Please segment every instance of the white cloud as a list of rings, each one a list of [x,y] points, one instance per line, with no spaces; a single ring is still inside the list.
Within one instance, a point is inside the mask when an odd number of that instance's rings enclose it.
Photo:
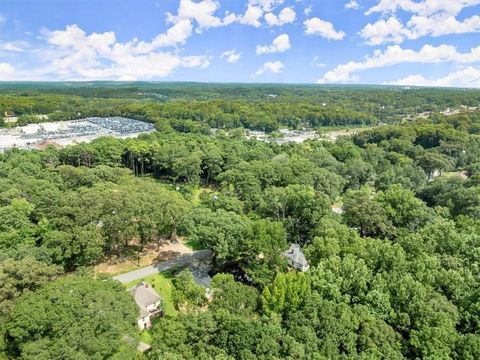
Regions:
[[[177,15],[167,14],[169,22],[175,24],[183,20],[195,20],[198,25],[198,32],[200,32],[204,29],[228,25],[236,21],[237,19],[235,15],[227,12],[223,18],[215,16],[215,13],[221,5],[215,0],[203,0],[199,2],[195,2],[191,0],[180,0]]]
[[[15,69],[11,64],[3,62],[1,62],[0,65],[0,81],[11,80],[13,80],[13,77],[15,73]]]
[[[357,1],[355,0],[350,0],[349,2],[345,4],[345,8],[350,9],[358,9],[359,7],[359,5]]]
[[[172,26],[164,33],[159,34],[154,38],[152,42],[146,42],[142,41],[135,45],[136,49],[140,52],[146,53],[162,47],[167,47],[172,46],[181,45],[185,44],[192,34],[193,26],[190,20],[184,19],[180,20]],[[127,44],[132,46],[132,43]]]
[[[268,25],[273,26],[282,26],[282,25],[294,22],[296,18],[296,14],[293,8],[291,7],[287,7],[282,9],[278,15],[278,16],[270,12],[266,14],[265,15],[264,17]]]
[[[412,75],[393,81],[383,83],[390,85],[424,86],[447,87],[467,87],[480,88],[480,69],[470,66],[465,68],[457,70],[443,77],[435,79],[428,79],[421,75],[420,74]]]
[[[284,70],[285,66],[282,62],[278,61],[274,61],[276,62],[267,62],[263,64],[263,66],[256,71],[255,76],[259,76],[264,74],[268,72],[275,74],[279,74],[280,73]]]
[[[175,69],[183,67],[189,68],[193,67],[206,68],[209,64],[209,59],[203,55],[182,57],[175,52],[158,50],[163,46],[169,46],[185,40],[184,32],[171,31],[157,36],[151,43],[141,42],[135,40],[125,43],[118,42],[114,32],[97,33],[87,34],[76,25],[68,25],[65,30],[58,30],[47,34],[47,41],[51,48],[42,55],[49,64],[49,75],[58,76],[62,79],[105,79],[128,80],[148,79],[169,76]],[[171,28],[175,28],[181,24],[189,23],[189,20],[182,20]],[[183,36],[178,36],[179,32]]]
[[[402,23],[394,16],[392,16],[387,20],[382,19],[372,24],[368,24],[358,33],[363,39],[367,40],[367,44],[372,45],[378,45],[387,42],[399,43],[403,42],[404,38],[410,36],[408,31],[404,28]]]
[[[10,52],[16,52],[16,53],[25,51],[29,46],[29,43],[25,41],[12,41],[0,43],[0,50],[2,50]]]
[[[473,48],[468,53],[459,53],[453,45],[441,45],[437,47],[430,45],[424,45],[418,52],[410,49],[403,49],[397,45],[387,46],[385,51],[376,50],[372,56],[366,57],[362,62],[351,61],[345,64],[341,64],[337,66],[332,70],[325,73],[323,77],[316,82],[322,83],[345,82],[354,82],[358,81],[358,77],[352,74],[364,70],[378,68],[404,63],[419,63],[430,64],[446,62],[469,63],[480,62],[480,46]]]
[[[268,12],[272,11],[275,7],[284,3],[284,0],[248,0],[249,5],[257,6],[261,8],[263,11]]]
[[[480,0],[426,0],[422,1],[404,0],[380,0],[376,5],[367,10],[365,14],[368,15],[378,12],[383,13],[394,13],[399,10],[401,10],[424,16],[428,16],[439,12],[443,12],[455,16],[461,12],[464,8],[473,6],[480,4]]]
[[[304,15],[309,16],[311,13],[313,9],[312,5],[310,5],[304,9]]]
[[[315,56],[312,60],[311,62],[311,66],[321,68],[326,67],[326,64],[321,62],[321,60],[319,56]]]
[[[235,51],[237,50],[229,50],[224,52],[223,52],[221,56],[221,59],[226,58],[226,61],[229,63],[235,63],[241,58],[241,54],[237,52]]]
[[[279,53],[287,51],[291,47],[290,42],[290,40],[288,34],[284,34],[280,35],[274,39],[271,45],[262,45],[264,46],[259,45],[257,46],[256,51],[257,55],[261,54],[270,53]]]
[[[210,64],[209,58],[205,56],[201,56],[195,55],[197,56],[186,56],[181,58],[181,64],[183,67],[190,68],[196,68],[194,67],[203,68],[207,68]]]
[[[462,21],[458,21],[455,17],[446,13],[432,15],[428,17],[415,15],[411,17],[405,27],[395,16],[391,16],[388,20],[381,19],[372,24],[367,24],[358,34],[370,45],[377,45],[390,42],[396,43],[400,43],[407,39],[413,40],[428,35],[435,37],[450,34],[455,34],[480,32],[480,16],[475,15]]]
[[[476,15],[460,20],[457,19],[457,15],[465,8],[480,4],[480,0],[426,0],[422,1],[402,0],[380,0],[376,5],[367,10],[366,15],[378,12],[392,15],[387,21],[383,19],[378,20],[374,23],[369,23],[359,32],[360,36],[366,40],[368,45],[376,45],[391,42],[400,43],[407,39],[413,40],[425,36],[431,36],[435,37],[450,34],[456,34],[480,32],[480,16]],[[406,24],[401,23],[394,14],[400,10],[413,14]]]
[[[260,27],[261,25],[260,19],[261,19],[264,13],[264,11],[260,7],[252,5],[248,5],[247,9],[244,15],[239,18],[239,22],[242,24],[248,25],[256,27]]]
[[[345,34],[343,31],[336,31],[332,23],[328,22],[316,17],[308,19],[304,22],[305,30],[305,34],[310,35],[316,35],[321,36],[330,40],[340,40],[344,38]]]
[[[407,26],[410,32],[409,39],[416,39],[423,36],[428,35],[435,37],[443,35],[452,34],[470,33],[475,32],[480,32],[480,16],[476,15],[465,19],[463,21],[459,21],[453,16],[440,14],[429,17],[419,16],[414,16],[408,21]]]
[[[296,14],[293,7],[284,7],[276,16],[273,12],[276,8],[284,3],[284,0],[248,0],[247,8],[244,14],[240,16],[237,16],[237,21],[242,24],[258,27],[262,25],[261,19],[264,18],[268,26],[279,26],[294,22],[296,18]]]

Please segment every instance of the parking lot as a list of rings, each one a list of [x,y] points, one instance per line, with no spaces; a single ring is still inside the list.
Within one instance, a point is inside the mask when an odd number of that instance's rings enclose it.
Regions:
[[[155,128],[153,124],[132,119],[120,117],[93,117],[84,119],[65,121],[40,123],[21,126],[10,129],[4,129],[0,130],[0,151],[16,148],[31,149],[38,148],[40,144],[50,143],[56,146],[61,147],[77,143],[88,142],[103,136],[111,136],[119,138],[126,138],[137,137],[139,134],[153,132]]]

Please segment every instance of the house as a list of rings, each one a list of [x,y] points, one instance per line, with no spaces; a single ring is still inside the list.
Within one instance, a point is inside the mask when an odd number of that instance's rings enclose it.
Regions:
[[[298,270],[303,272],[307,270],[308,270],[309,266],[302,249],[299,244],[292,244],[288,250],[282,253],[282,255],[286,257],[288,260],[288,264],[292,267]]]
[[[13,123],[17,122],[18,118],[12,111],[6,111],[5,110],[3,119],[5,123]]]
[[[136,303],[139,308],[139,316],[137,320],[138,325],[141,331],[150,327],[152,319],[162,314],[161,303],[161,298],[157,292],[152,288],[150,284],[144,282],[140,282],[135,286],[127,290],[133,296]]]

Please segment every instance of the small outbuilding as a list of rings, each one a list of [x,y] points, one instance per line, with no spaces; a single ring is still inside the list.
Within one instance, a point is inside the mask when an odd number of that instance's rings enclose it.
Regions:
[[[297,270],[304,272],[304,271],[308,270],[309,266],[308,262],[306,258],[302,249],[299,244],[292,244],[288,250],[282,253],[282,255],[286,257],[288,259],[288,263],[289,265]]]
[[[128,289],[129,293],[133,296],[136,303],[139,308],[139,316],[137,320],[138,325],[141,331],[151,327],[152,319],[158,316],[162,315],[161,298],[159,294],[152,288],[150,284],[143,282],[141,282],[132,288]]]

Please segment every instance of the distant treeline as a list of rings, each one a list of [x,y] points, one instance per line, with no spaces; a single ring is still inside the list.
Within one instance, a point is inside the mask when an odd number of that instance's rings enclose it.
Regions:
[[[480,106],[480,90],[436,89],[366,86],[261,85],[223,85],[160,83],[101,83],[82,83],[36,84],[4,83],[0,85],[0,111],[11,111],[20,116],[19,123],[24,124],[41,120],[28,115],[48,114],[50,121],[73,119],[89,116],[126,116],[154,122],[161,127],[168,125],[181,132],[206,132],[210,128],[221,128],[228,129],[242,127],[259,130],[272,131],[282,127],[300,128],[305,127],[315,128],[325,126],[357,126],[399,122],[403,116],[425,112],[437,112],[449,108],[457,108],[462,105],[473,107]]]

